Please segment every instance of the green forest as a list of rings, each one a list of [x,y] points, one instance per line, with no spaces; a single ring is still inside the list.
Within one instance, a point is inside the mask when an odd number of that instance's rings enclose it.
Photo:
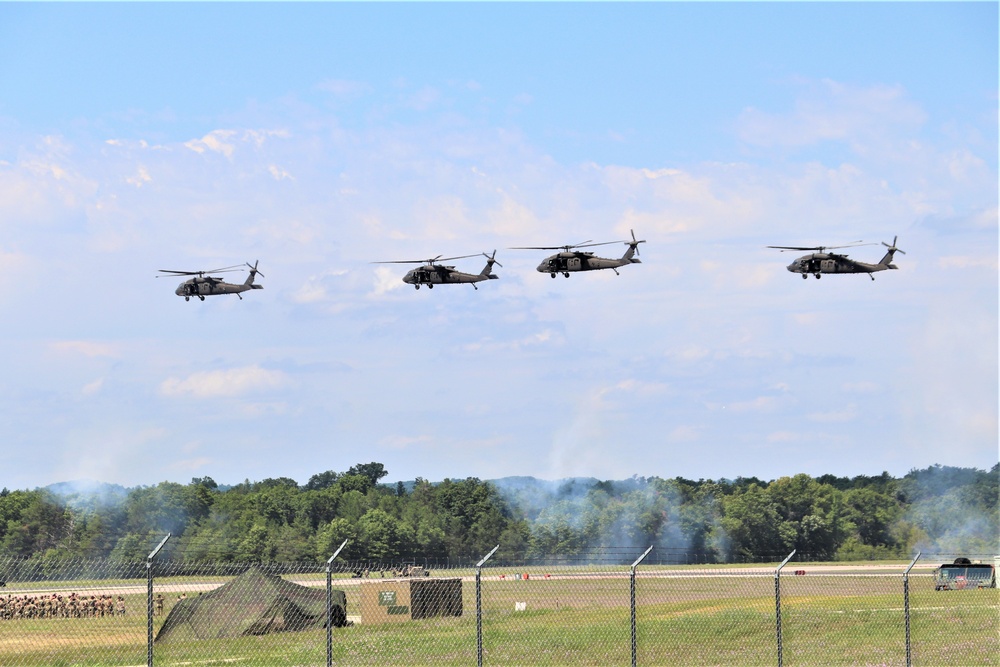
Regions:
[[[512,561],[557,557],[581,558],[604,549],[656,549],[655,554],[687,562],[774,562],[795,549],[800,560],[861,560],[911,557],[918,549],[926,553],[997,554],[1000,541],[1000,464],[988,471],[936,465],[895,478],[890,475],[845,477],[797,475],[768,481],[753,478],[702,480],[634,476],[617,482],[580,477],[551,483],[528,477],[485,481],[476,479],[382,483],[388,473],[383,464],[374,462],[313,475],[304,485],[285,477],[223,486],[209,477],[193,478],[188,485],[170,482],[127,489],[106,484],[82,492],[64,484],[33,490],[0,490],[0,555],[43,561],[87,557],[140,562],[168,532],[172,535],[166,557],[180,562],[325,562],[345,539],[349,542],[340,556],[348,562],[397,562],[421,559],[475,561],[500,544],[497,558]]]

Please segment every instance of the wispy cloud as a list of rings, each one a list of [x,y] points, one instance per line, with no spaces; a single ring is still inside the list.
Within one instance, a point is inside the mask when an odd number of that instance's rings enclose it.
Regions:
[[[799,147],[812,145],[826,141],[841,141],[853,144],[859,148],[866,142],[884,133],[899,135],[903,128],[912,129],[926,122],[927,115],[900,85],[879,85],[861,87],[826,79],[816,82],[802,81],[802,93],[791,112],[772,113],[753,108],[744,109],[737,123],[739,136],[743,140],[754,145]]]
[[[228,158],[232,156],[236,148],[235,143],[231,140],[238,134],[233,130],[214,130],[201,138],[190,140],[184,143],[184,146],[197,153],[202,154],[208,151],[222,154]]]
[[[284,372],[265,369],[255,365],[245,367],[215,371],[197,372],[185,378],[169,378],[161,383],[160,392],[166,397],[183,397],[188,396],[197,398],[230,397],[282,389],[291,383],[290,379]]]
[[[49,348],[58,353],[80,355],[91,358],[100,357],[115,357],[119,355],[119,350],[117,345],[113,344],[93,341],[74,340],[72,341],[57,341],[49,344]]]

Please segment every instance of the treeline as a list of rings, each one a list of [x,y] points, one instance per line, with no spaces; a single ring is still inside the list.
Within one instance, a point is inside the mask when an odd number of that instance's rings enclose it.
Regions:
[[[350,561],[397,561],[416,558],[475,560],[500,543],[498,558],[517,560],[556,556],[584,556],[603,548],[658,546],[659,553],[705,562],[747,562],[773,560],[795,549],[802,559],[847,560],[907,557],[914,552],[994,554],[1000,541],[1000,465],[985,470],[934,466],[895,479],[891,475],[846,477],[799,475],[777,479],[696,480],[634,477],[623,481],[576,479],[556,483],[520,478],[490,482],[477,479],[381,483],[387,472],[382,464],[374,462],[314,475],[303,486],[286,477],[221,487],[209,477],[195,478],[188,484],[168,483],[122,490],[120,494],[68,493],[43,489],[0,492],[0,554],[46,561],[84,557],[141,561],[165,534],[170,533],[168,557],[185,562],[324,562],[346,538],[349,544],[341,556]]]

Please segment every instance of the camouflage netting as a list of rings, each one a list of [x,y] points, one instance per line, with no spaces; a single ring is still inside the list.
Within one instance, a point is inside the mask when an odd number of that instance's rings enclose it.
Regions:
[[[326,627],[326,589],[308,588],[253,568],[213,591],[190,598],[181,600],[173,607],[156,636],[155,642],[178,641],[266,634],[274,632],[297,631]],[[334,626],[346,625],[346,594],[335,589],[332,593],[332,617]]]

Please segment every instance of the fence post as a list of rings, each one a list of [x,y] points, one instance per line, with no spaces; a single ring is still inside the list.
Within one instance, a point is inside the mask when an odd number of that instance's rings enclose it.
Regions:
[[[776,619],[777,661],[778,667],[782,667],[783,662],[782,630],[780,596],[780,571],[794,555],[796,553],[794,549],[776,569],[774,574],[775,580]]]
[[[477,640],[477,666],[482,667],[483,663],[482,626],[481,591],[481,570],[484,563],[498,550],[500,545],[498,544],[482,559],[476,565],[475,583],[476,587],[476,618]]]
[[[653,549],[653,545],[650,545],[644,553],[631,565],[630,574],[630,613],[631,635],[631,661],[632,667],[636,667],[637,663],[637,640],[636,619],[635,584],[637,567]]]
[[[914,566],[922,553],[918,551],[914,559],[906,569],[903,575],[904,608],[905,628],[906,667],[912,667],[910,624],[909,595],[908,576],[910,571]]]
[[[171,535],[169,532],[147,557],[146,565],[147,585],[147,667],[153,667],[153,578],[152,569],[153,559],[166,543]]]
[[[341,545],[327,561],[325,570],[326,576],[326,663],[327,667],[332,667],[332,576],[331,571],[333,562],[349,541],[345,539]]]

